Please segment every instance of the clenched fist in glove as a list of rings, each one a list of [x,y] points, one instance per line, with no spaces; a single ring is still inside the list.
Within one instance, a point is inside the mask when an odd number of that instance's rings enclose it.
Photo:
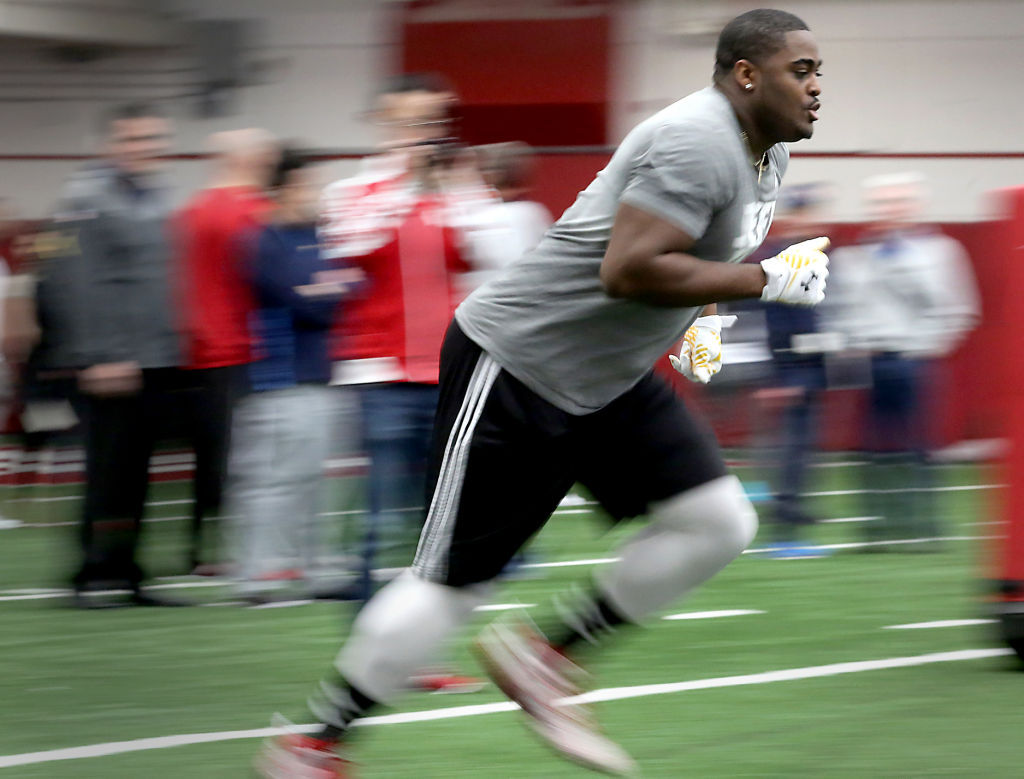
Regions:
[[[803,306],[815,306],[823,300],[826,280],[828,276],[828,259],[824,252],[829,247],[829,239],[825,236],[792,245],[777,255],[761,262],[767,281],[761,295],[761,301]]]
[[[699,317],[685,333],[679,356],[670,355],[669,360],[674,368],[692,381],[706,384],[722,368],[722,342],[721,337],[722,317],[715,315]]]

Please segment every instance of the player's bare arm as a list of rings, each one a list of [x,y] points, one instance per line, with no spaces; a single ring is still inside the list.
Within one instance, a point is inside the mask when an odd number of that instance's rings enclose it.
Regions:
[[[608,248],[600,269],[601,282],[610,297],[638,300],[652,305],[670,307],[690,307],[726,301],[760,297],[766,283],[765,273],[760,266],[704,261],[687,254],[694,244],[694,238],[666,221],[627,204],[622,204],[617,212]]]

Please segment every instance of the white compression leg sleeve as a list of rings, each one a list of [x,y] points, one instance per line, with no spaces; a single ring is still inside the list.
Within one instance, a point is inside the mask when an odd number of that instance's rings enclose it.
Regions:
[[[757,516],[738,479],[730,474],[651,506],[652,523],[627,541],[622,548],[620,561],[602,570],[597,576],[598,588],[621,617],[634,622],[688,593],[720,570],[743,551],[753,539],[757,528]]]
[[[443,641],[469,620],[475,607],[486,602],[490,589],[488,584],[457,588],[426,581],[407,571],[379,591],[366,605],[355,620],[352,632],[336,661],[336,668],[351,685],[377,702],[389,703],[405,688],[411,675],[432,660]]]

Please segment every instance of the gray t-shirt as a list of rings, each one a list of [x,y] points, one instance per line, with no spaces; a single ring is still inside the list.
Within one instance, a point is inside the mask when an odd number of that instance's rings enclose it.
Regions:
[[[551,404],[575,415],[598,411],[636,384],[692,323],[701,309],[658,307],[635,301],[610,298],[602,288],[599,272],[620,202],[628,204],[670,222],[696,239],[690,254],[707,261],[739,262],[762,243],[770,225],[779,186],[789,160],[788,149],[780,143],[769,150],[769,164],[758,178],[730,102],[712,86],[678,101],[631,130],[604,169],[546,234],[540,245],[474,292],[458,309],[455,316],[462,330],[511,374]]]

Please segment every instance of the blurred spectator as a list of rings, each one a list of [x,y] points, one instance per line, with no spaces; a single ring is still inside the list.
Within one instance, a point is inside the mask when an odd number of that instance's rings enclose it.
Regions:
[[[542,204],[527,199],[534,167],[532,150],[527,144],[520,142],[507,142],[477,146],[475,151],[484,182],[496,191],[500,199],[488,207],[475,210],[466,238],[470,241],[474,268],[463,276],[464,288],[467,293],[496,275],[502,269],[536,246],[552,223],[551,213]]]
[[[40,335],[35,308],[36,269],[33,262],[32,247],[37,226],[15,218],[13,208],[8,200],[4,199],[0,201],[0,262],[2,266],[4,303],[0,325],[0,342],[3,359],[9,365],[22,365],[39,339]]]
[[[328,337],[338,303],[355,277],[349,271],[333,269],[319,251],[316,228],[320,184],[317,170],[305,155],[288,150],[281,156],[271,186],[277,206],[270,223],[259,232],[248,267],[257,305],[250,319],[254,335],[254,360],[248,368],[248,393],[235,408],[230,461],[229,513],[237,527],[238,577],[243,598],[261,603],[269,598],[269,591],[289,579],[306,578],[314,595],[324,582],[316,582],[324,552],[318,517],[324,462],[328,455],[333,418]]]
[[[499,201],[495,193],[483,184],[473,156],[457,144],[453,115],[455,96],[438,76],[409,74],[391,79],[378,93],[370,116],[386,134],[380,154],[365,160],[361,175],[334,183],[324,193],[321,232],[332,258],[353,260],[367,275],[366,293],[347,307],[336,356],[343,359],[336,382],[359,385],[363,446],[370,459],[368,479],[368,519],[362,554],[362,574],[357,596],[365,600],[371,595],[374,565],[406,566],[411,562],[413,546],[425,516],[426,470],[437,403],[441,343],[460,297],[458,276],[472,269],[472,233],[481,223],[485,211]],[[483,687],[479,680],[429,668],[410,681],[421,689],[469,693]]]
[[[195,454],[195,496],[191,529],[189,568],[197,573],[214,573],[216,568],[203,562],[203,518],[220,513],[229,446],[232,407],[243,387],[245,366],[251,361],[249,317],[254,307],[253,295],[242,268],[247,240],[273,207],[264,193],[279,152],[272,135],[257,128],[218,133],[209,138],[214,170],[208,187],[193,196],[174,220],[179,253],[187,364],[192,382],[186,411],[191,441]]]
[[[79,308],[75,297],[84,280],[81,276],[89,272],[84,263],[66,261],[78,252],[77,235],[42,222],[36,222],[27,227],[13,242],[11,253],[19,270],[11,279],[11,289],[21,288],[24,297],[9,299],[9,323],[15,331],[9,359],[18,369],[19,388],[23,405],[21,423],[27,446],[34,447],[47,443],[51,435],[75,428],[78,420],[71,406],[78,401],[77,385]]]
[[[12,352],[11,346],[17,339],[8,340],[6,334],[8,329],[6,319],[8,315],[6,301],[8,290],[8,280],[12,273],[11,248],[15,226],[9,201],[5,198],[0,198],[0,343],[2,347],[0,351],[0,432],[7,432],[7,424],[10,418],[12,404],[14,397],[14,382],[12,378],[12,366],[5,357]],[[15,527],[21,523],[16,520],[6,518],[0,514],[0,529]],[[15,307],[19,306],[19,301],[26,300],[23,296],[13,297]],[[17,327],[17,317],[11,323]]]
[[[921,222],[925,201],[925,181],[917,174],[895,174],[868,179],[863,186],[871,223],[858,244],[835,251],[833,258],[838,322],[851,348],[863,351],[870,360],[871,383],[867,448],[872,457],[864,485],[870,499],[869,512],[879,520],[865,524],[867,540],[879,543],[867,549],[883,549],[885,540],[912,538],[934,539],[940,535],[939,521],[930,499],[930,480],[925,458],[931,444],[929,412],[936,360],[949,355],[976,324],[980,314],[979,299],[970,263],[962,245]],[[916,544],[917,549],[935,549],[938,542]]]
[[[476,218],[499,200],[482,182],[470,155],[456,145],[453,117],[454,95],[438,77],[414,74],[395,77],[379,91],[371,116],[385,134],[381,153],[365,160],[361,174],[330,185],[324,195],[321,230],[331,257],[353,260],[367,274],[366,292],[347,307],[335,356],[342,359],[338,383],[359,385],[364,449],[371,459],[368,481],[369,520],[363,555],[365,595],[369,595],[369,570],[383,550],[388,565],[407,565],[422,520],[426,461],[438,402],[439,348],[458,299],[458,276],[472,269],[469,236]]]
[[[65,273],[66,294],[54,300],[67,327],[59,331],[70,338],[85,413],[86,482],[82,529],[82,563],[74,577],[76,606],[93,604],[83,596],[89,589],[113,585],[130,589],[132,604],[164,605],[140,589],[144,574],[135,558],[148,484],[148,464],[169,395],[179,384],[180,337],[176,328],[170,282],[169,205],[159,157],[168,149],[171,129],[168,121],[149,105],[129,105],[111,111],[104,126],[106,144],[104,158],[75,174],[65,188],[55,220],[61,236],[59,256],[49,275]]]
[[[821,395],[826,387],[824,357],[815,337],[819,334],[820,307],[798,307],[769,302],[765,305],[765,322],[773,369],[771,399],[782,407],[782,424],[777,452],[778,474],[774,492],[775,556],[788,558],[822,553],[818,550],[809,551],[804,539],[805,528],[816,520],[801,505],[801,496],[810,459],[817,448],[818,436],[817,418]],[[761,258],[774,256],[788,246],[826,234],[821,219],[826,191],[819,183],[791,187],[781,199],[781,212],[776,219],[777,228],[758,254]]]

